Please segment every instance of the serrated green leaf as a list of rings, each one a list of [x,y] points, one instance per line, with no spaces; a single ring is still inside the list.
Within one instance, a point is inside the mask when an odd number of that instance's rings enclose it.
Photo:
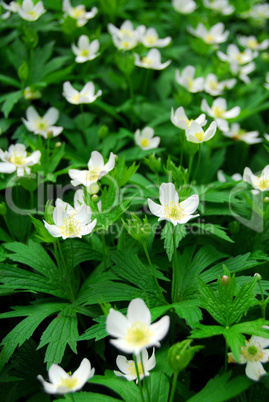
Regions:
[[[223,230],[226,229],[221,226],[220,225],[207,223],[208,224],[202,223],[192,223],[194,224],[190,224],[190,226],[197,227],[202,231],[198,233],[200,234],[205,234],[210,233],[220,238],[229,242],[235,242],[226,234],[227,233]]]
[[[255,290],[257,281],[257,277],[253,277],[249,282],[244,284],[240,289],[233,302],[229,310],[229,322],[228,324],[229,326],[233,324],[238,322],[242,316],[249,308],[253,302],[253,300],[256,294]]]
[[[19,91],[11,92],[4,97],[6,98],[5,100],[2,107],[2,112],[3,112],[5,117],[7,118],[15,105],[21,98],[22,96],[22,92],[21,90]]]
[[[167,222],[162,230],[161,237],[164,241],[164,245],[169,261],[171,261],[174,253],[174,247],[173,234],[175,230],[176,243],[176,247],[178,247],[179,243],[186,235],[186,230],[185,225],[179,224],[175,226],[170,222]]]
[[[173,304],[173,306],[177,315],[181,318],[183,318],[189,326],[194,327],[203,318],[201,310],[199,307],[200,304],[198,299],[193,299],[191,300],[185,300],[175,304]]]
[[[241,346],[245,346],[245,337],[240,333],[234,330],[234,326],[230,327],[228,327],[224,328],[223,334],[227,343],[227,344],[230,348],[236,360],[239,361],[239,359],[241,352]]]
[[[117,399],[110,396],[104,395],[99,393],[85,392],[77,392],[71,395],[70,397],[67,393],[63,399],[57,399],[57,401],[77,402],[87,402],[91,401],[98,402],[115,402],[122,401],[121,399]]]
[[[190,338],[197,338],[197,339],[210,337],[219,335],[223,335],[224,328],[222,326],[218,326],[214,325],[215,326],[209,325],[207,325],[197,324],[195,330],[194,328],[191,332]]]

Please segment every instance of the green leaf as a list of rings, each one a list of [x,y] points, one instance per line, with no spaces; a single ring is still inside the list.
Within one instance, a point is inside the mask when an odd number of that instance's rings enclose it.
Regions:
[[[210,233],[216,236],[229,242],[235,242],[226,234],[227,233],[223,230],[226,229],[219,225],[207,223],[208,224],[200,223],[193,223],[195,224],[190,224],[190,226],[197,227],[202,230],[198,233],[200,234],[205,234]]]
[[[173,234],[175,230],[176,242],[176,247],[178,247],[180,241],[186,236],[186,232],[185,225],[179,224],[175,226],[170,222],[167,222],[162,230],[161,237],[164,241],[164,245],[169,261],[171,261],[174,253],[174,245]]]
[[[21,90],[19,91],[11,92],[5,96],[5,100],[2,107],[2,112],[3,112],[5,117],[7,118],[15,105],[21,98],[22,96],[22,92]]]
[[[175,304],[173,304],[173,306],[177,315],[181,318],[183,318],[189,326],[194,327],[203,318],[201,310],[199,307],[199,300],[195,299],[191,299],[193,300],[185,300]]]
[[[195,330],[194,328],[191,332],[190,338],[200,339],[219,335],[223,335],[224,329],[222,326],[211,325],[207,325],[197,324]]]
[[[56,240],[56,238],[51,235],[45,227],[43,222],[30,215],[30,218],[37,232],[37,233],[35,236],[41,240],[46,243],[54,243]]]
[[[89,392],[77,392],[73,394],[71,395],[73,396],[66,394],[64,398],[65,399],[57,399],[57,401],[77,402],[87,402],[91,401],[98,402],[115,402],[122,401],[121,399],[117,399],[110,396],[105,395],[97,393]]]
[[[21,88],[21,83],[13,78],[2,74],[0,74],[0,82],[2,82],[9,85],[19,88]]]

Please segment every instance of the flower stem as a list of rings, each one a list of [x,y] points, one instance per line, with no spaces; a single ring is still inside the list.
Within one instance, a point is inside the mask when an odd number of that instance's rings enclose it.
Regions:
[[[75,400],[73,394],[74,393],[69,393],[70,395],[71,400],[74,402],[75,402]]]
[[[266,319],[266,304],[264,302],[264,297],[263,290],[261,284],[261,283],[259,280],[258,282],[261,294],[261,298],[262,300],[260,305],[261,305],[262,318],[265,319]]]
[[[141,397],[143,402],[145,402],[145,399],[143,394],[142,385],[140,377],[139,368],[138,369],[137,358],[135,354],[133,355],[135,366],[137,376],[138,384],[140,391]]]
[[[174,226],[173,235],[174,250],[173,261],[173,269],[172,288],[172,301],[175,302],[177,301],[178,295],[178,283],[179,279],[178,272],[178,261],[177,256],[176,237],[175,228]]]
[[[64,268],[64,271],[68,286],[70,298],[70,300],[72,303],[75,302],[75,298],[73,290],[70,279],[70,275],[68,271],[68,270],[64,257],[61,246],[60,242],[57,238],[57,243],[60,257],[61,257],[62,264]]]
[[[224,372],[228,371],[227,370],[228,356],[228,345],[226,339],[225,341],[225,361]]]
[[[193,180],[195,179],[197,174],[199,170],[201,158],[201,146],[202,146],[200,142],[199,146],[198,155],[198,159],[195,171],[193,176]]]
[[[128,84],[129,92],[132,104],[134,101],[134,91],[133,84],[131,79],[130,74],[125,74],[127,83]]]
[[[144,380],[145,378],[145,370],[143,361],[142,350],[140,353],[140,358],[142,369],[143,375]],[[148,385],[146,381],[144,381],[144,385],[146,389],[148,400],[149,402],[150,400],[150,396],[148,388]]]
[[[188,181],[189,181],[191,173],[192,167],[193,162],[194,154],[191,154],[189,159],[188,174]]]
[[[170,395],[169,402],[173,402],[174,398],[174,396],[176,388],[178,373],[174,372],[173,378],[172,387]]]

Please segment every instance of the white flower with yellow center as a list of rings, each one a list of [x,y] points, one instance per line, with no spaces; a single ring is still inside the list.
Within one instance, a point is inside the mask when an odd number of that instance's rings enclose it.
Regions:
[[[262,138],[256,138],[260,135],[258,131],[253,131],[249,132],[245,130],[242,129],[238,123],[233,123],[230,128],[229,131],[223,132],[223,135],[229,138],[236,140],[242,141],[248,144],[254,144],[259,143],[263,141]]]
[[[46,139],[49,137],[55,137],[59,135],[63,131],[63,127],[58,126],[54,126],[59,117],[59,111],[55,108],[51,108],[47,111],[43,117],[40,117],[34,107],[31,106],[27,108],[26,113],[27,120],[23,118],[21,118],[27,129],[35,134],[39,134]]]
[[[94,228],[96,224],[96,219],[91,221],[92,212],[90,208],[84,204],[79,205],[78,201],[75,209],[70,204],[63,202],[59,197],[56,201],[55,206],[53,213],[53,219],[54,225],[50,224],[45,221],[44,222],[45,227],[53,237],[61,237],[64,239],[68,238],[81,237],[90,233]]]
[[[138,298],[131,301],[129,304],[126,318],[122,313],[111,308],[106,320],[106,330],[108,334],[118,339],[111,340],[111,343],[119,349],[126,353],[134,353],[137,357],[143,349],[155,346],[160,347],[160,340],[164,338],[168,331],[170,323],[170,319],[168,315],[163,317],[157,322],[151,325],[151,314],[145,303],[142,299]]]
[[[230,69],[233,74],[237,74],[239,71],[241,66],[245,64],[250,63],[254,58],[258,56],[258,52],[256,51],[253,52],[250,48],[244,50],[246,51],[241,52],[238,47],[234,44],[229,44],[227,47],[227,54],[223,53],[222,51],[218,51],[217,54],[220,59],[229,63],[230,65]]]
[[[220,130],[224,131],[228,131],[229,129],[228,123],[227,123],[226,119],[229,119],[237,117],[240,113],[241,109],[239,106],[237,106],[229,110],[227,110],[227,103],[225,98],[218,98],[213,101],[212,107],[210,107],[205,99],[202,100],[201,106],[201,110],[203,111],[210,116],[214,118]]]
[[[18,7],[17,11],[21,18],[28,21],[36,21],[40,16],[46,12],[44,8],[43,3],[44,2],[40,1],[34,5],[33,1],[31,0],[23,0],[22,5]]]
[[[61,367],[54,363],[50,368],[48,372],[49,382],[45,381],[41,375],[38,375],[37,378],[42,384],[46,393],[51,394],[64,394],[68,393],[75,392],[81,389],[89,379],[93,377],[95,370],[94,368],[91,368],[91,364],[88,359],[84,358],[81,363],[79,367],[72,375],[64,371]]]
[[[188,128],[185,133],[186,133],[186,137],[188,141],[194,143],[199,144],[206,141],[210,140],[215,134],[216,132],[217,126],[216,122],[213,121],[205,132],[202,127],[202,126],[195,121],[193,121]]]
[[[159,217],[158,221],[166,220],[170,222],[175,226],[178,224],[183,224],[187,222],[191,219],[200,215],[191,215],[197,208],[199,204],[199,196],[195,194],[183,201],[179,203],[179,196],[177,192],[173,183],[162,183],[159,189],[160,197],[159,197],[161,205],[160,205],[148,198],[148,202],[149,208],[152,214]]]
[[[124,21],[120,28],[118,28],[109,22],[108,26],[108,30],[111,35],[112,35],[112,39],[115,46],[119,49],[124,51],[129,50],[133,48],[137,45],[138,41],[138,34],[137,30],[134,30],[132,22],[128,20]]]
[[[147,28],[143,25],[142,25],[137,28],[137,29],[139,41],[146,47],[155,47],[162,48],[168,46],[171,41],[171,37],[167,37],[163,39],[160,39],[157,32],[154,28],[150,28],[146,29]]]
[[[211,73],[210,72],[205,79],[204,84],[204,91],[209,94],[213,96],[217,96],[223,93],[224,89],[226,88],[230,89],[236,84],[236,80],[235,78],[228,80],[226,80],[219,82],[215,74]]]
[[[140,59],[139,55],[135,53],[134,55],[135,57],[135,65],[144,68],[156,70],[161,70],[165,68],[170,64],[172,60],[169,60],[163,63],[161,63],[161,55],[159,50],[154,48],[148,52],[147,56],[143,57]]]
[[[194,0],[172,0],[172,5],[174,9],[178,12],[182,14],[189,14],[193,12],[196,8],[196,4]]]
[[[153,138],[154,134],[154,130],[150,127],[145,127],[141,132],[138,128],[134,134],[135,142],[141,149],[146,150],[157,148],[160,142],[160,137],[157,136]]]
[[[188,31],[193,35],[202,39],[205,43],[210,44],[217,44],[225,42],[227,39],[229,34],[229,30],[225,31],[225,27],[223,23],[219,22],[208,30],[205,28],[204,24],[200,23],[198,25],[196,29],[191,28],[193,27],[188,27]]]
[[[237,39],[240,45],[246,48],[250,48],[251,50],[255,50],[259,51],[260,50],[264,50],[268,48],[269,44],[269,40],[267,39],[266,39],[259,43],[256,37],[252,35],[250,36],[239,36],[241,35],[237,36]]]
[[[95,7],[92,8],[91,11],[87,12],[85,6],[83,5],[79,5],[75,7],[72,7],[70,1],[68,0],[64,0],[63,3],[63,11],[65,12],[65,16],[68,16],[67,15],[76,20],[76,24],[79,28],[80,27],[84,26],[88,21],[90,19],[94,18],[98,11],[99,10]]]
[[[249,10],[247,12],[241,13],[241,17],[246,18],[251,18],[256,19],[262,21],[269,18],[269,4],[267,3],[263,3],[265,4],[257,4],[255,5]]]
[[[29,166],[39,163],[41,155],[40,151],[35,151],[27,157],[26,147],[22,144],[16,144],[11,146],[5,152],[0,149],[0,157],[3,162],[0,162],[0,173],[12,173],[17,171],[17,176],[23,176],[25,171],[26,174],[30,174],[30,170]]]
[[[195,74],[195,67],[190,65],[189,65],[182,70],[181,75],[179,71],[180,70],[176,70],[175,78],[177,83],[186,88],[189,92],[194,93],[196,93],[204,90],[204,77],[194,78]]]
[[[183,130],[186,130],[190,128],[190,126],[193,121],[197,122],[201,127],[205,125],[207,122],[206,118],[205,120],[205,115],[204,113],[198,116],[198,118],[194,119],[188,119],[188,118],[183,107],[178,107],[175,112],[174,111],[172,107],[171,114],[171,120],[174,125],[179,128]]]
[[[264,191],[268,191],[269,189],[269,165],[267,165],[262,171],[260,175],[256,176],[252,173],[251,169],[247,167],[244,169],[243,178],[244,181],[250,183],[253,187],[255,189],[263,192]]]
[[[114,374],[119,377],[125,377],[129,381],[137,380],[136,381],[138,384],[137,374],[134,360],[128,360],[125,356],[117,355],[116,363],[120,371],[114,371]],[[140,380],[141,380],[145,377],[149,376],[149,371],[153,369],[156,366],[155,349],[154,347],[152,356],[148,359],[148,353],[146,349],[143,349],[141,353],[142,355],[142,362],[139,355],[137,358],[137,363]]]
[[[209,8],[214,11],[223,15],[229,15],[233,13],[235,9],[234,7],[229,4],[228,0],[203,0],[203,3],[205,7]]]
[[[79,37],[78,42],[78,46],[72,44],[72,50],[73,52],[76,56],[75,61],[78,63],[83,63],[94,59],[99,55],[98,51],[100,46],[99,42],[97,39],[93,40],[90,44],[89,38],[85,35],[83,35]]]
[[[241,353],[238,362],[234,357],[233,353],[228,353],[228,362],[233,363],[246,364],[245,374],[251,379],[255,381],[259,381],[260,377],[267,374],[262,365],[262,363],[265,363],[269,361],[269,350],[264,348],[266,348],[269,346],[269,339],[257,336],[252,336],[249,341],[246,341],[246,346],[241,346]],[[269,329],[269,326],[264,326],[265,329]]]
[[[88,170],[82,170],[82,171],[75,169],[69,169],[69,175],[71,178],[71,184],[75,186],[81,184],[87,187],[96,182],[110,171],[115,167],[115,160],[116,156],[111,152],[108,162],[105,165],[103,157],[98,151],[93,151],[89,160],[88,165]]]
[[[96,94],[94,94],[95,88],[93,82],[89,82],[84,86],[80,92],[74,88],[73,87],[69,81],[68,81],[63,84],[63,95],[69,103],[74,104],[92,103],[93,102],[97,99],[97,97],[101,96],[102,92],[101,90],[98,90]]]
[[[1,16],[4,20],[8,18],[9,18],[10,14],[13,13],[17,13],[20,6],[16,1],[12,1],[8,4],[7,4],[2,1],[0,3],[5,10],[8,10]]]

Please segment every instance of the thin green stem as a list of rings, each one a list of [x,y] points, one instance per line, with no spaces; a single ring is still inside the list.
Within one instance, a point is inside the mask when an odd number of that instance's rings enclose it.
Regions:
[[[75,402],[75,401],[74,397],[72,393],[69,393],[70,395],[71,400],[74,402]]]
[[[59,240],[57,240],[57,242],[59,253],[61,258],[62,264],[64,268],[65,275],[67,282],[69,291],[70,299],[70,300],[72,303],[75,302],[75,298],[73,290],[70,279],[70,275],[66,264],[64,256],[62,250],[61,245]]]
[[[145,72],[145,76],[143,86],[143,94],[146,95],[148,90],[149,83],[150,77],[151,72],[150,69],[144,69],[146,70]]]
[[[264,297],[263,290],[261,285],[261,281],[258,281],[259,286],[261,294],[261,299],[262,299],[261,303],[261,307],[262,317],[264,319],[266,319],[266,305],[264,301]]]
[[[147,259],[153,275],[156,285],[157,289],[158,289],[161,296],[162,296],[161,299],[163,302],[167,303],[166,299],[164,297],[161,289],[156,276],[155,270],[150,258],[147,247],[145,242],[142,242],[143,248]]]
[[[224,364],[225,362],[224,368],[224,372],[228,371],[227,370],[228,356],[228,345],[226,339],[225,342],[225,360]]]
[[[170,395],[169,402],[173,402],[176,388],[177,380],[178,377],[178,373],[174,372],[172,384],[172,387]]]
[[[183,166],[183,155],[184,151],[185,137],[185,133],[180,135],[182,136],[181,144],[180,157],[180,166]]]
[[[191,173],[192,167],[193,162],[194,154],[191,154],[189,159],[188,174],[188,181],[189,181]]]
[[[174,303],[177,302],[178,294],[178,281],[179,283],[178,266],[177,251],[176,242],[176,236],[175,229],[174,227],[173,234],[174,253],[173,258],[173,269],[172,288],[172,300]]]
[[[141,350],[140,354],[140,358],[142,369],[143,374],[143,378],[145,379],[145,371],[143,359],[142,352]],[[146,389],[148,400],[149,402],[150,400],[150,396],[147,382],[145,381],[144,381],[144,385]]]
[[[198,159],[195,171],[193,176],[193,180],[195,179],[197,174],[199,170],[201,158],[201,149],[202,145],[200,142],[199,146],[198,157]]]
[[[133,85],[130,74],[125,74],[126,76],[126,80],[128,85],[129,91],[130,96],[132,104],[134,101],[134,90]]]
[[[141,396],[143,402],[145,402],[145,399],[143,393],[142,384],[141,382],[139,370],[137,362],[137,358],[135,354],[133,355],[135,366],[137,376],[138,384]]]

